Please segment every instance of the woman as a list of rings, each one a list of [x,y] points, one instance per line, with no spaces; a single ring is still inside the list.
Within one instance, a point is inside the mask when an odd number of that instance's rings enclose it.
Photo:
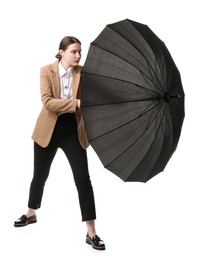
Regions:
[[[38,117],[32,137],[34,141],[34,172],[32,181],[30,187],[28,210],[26,214],[21,216],[14,224],[15,227],[20,227],[37,222],[36,211],[41,205],[44,186],[49,174],[50,167],[58,148],[63,150],[70,164],[73,174],[79,197],[80,208],[82,215],[82,221],[86,222],[87,229],[86,242],[96,249],[105,250],[105,245],[96,233],[95,226],[95,221],[96,217],[94,196],[89,174],[88,169],[86,149],[89,145],[86,134],[83,119],[80,110],[80,101],[79,97],[81,68],[79,64],[81,57],[81,43],[76,37],[66,36],[60,42],[58,55],[56,55],[57,61],[53,63],[41,68],[40,75],[40,80],[41,96],[43,107]]]

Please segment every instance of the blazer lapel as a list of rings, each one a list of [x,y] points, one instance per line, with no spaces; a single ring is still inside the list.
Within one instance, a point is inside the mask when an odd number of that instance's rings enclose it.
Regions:
[[[60,98],[60,80],[59,75],[58,64],[59,62],[57,61],[53,63],[51,68],[52,74],[52,80],[53,84],[52,86],[52,90],[54,94],[55,98]]]
[[[72,78],[73,76],[72,81],[72,93],[74,99],[75,97],[76,99],[78,90],[80,78],[80,73],[77,73],[73,68]]]

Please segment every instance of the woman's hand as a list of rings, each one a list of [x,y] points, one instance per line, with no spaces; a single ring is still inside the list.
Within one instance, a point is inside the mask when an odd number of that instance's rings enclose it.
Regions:
[[[77,107],[80,109],[80,105],[81,103],[80,99],[78,99]]]

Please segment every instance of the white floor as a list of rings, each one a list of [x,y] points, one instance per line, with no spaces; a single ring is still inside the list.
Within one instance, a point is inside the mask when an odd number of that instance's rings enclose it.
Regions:
[[[17,259],[34,259],[38,257],[45,259],[67,259],[76,259],[81,257],[89,259],[107,259],[128,257],[139,260],[150,259],[162,260],[175,259],[198,259],[199,235],[200,231],[198,202],[199,194],[198,174],[193,170],[187,169],[187,162],[184,169],[178,165],[183,163],[181,156],[182,144],[179,150],[169,164],[165,171],[145,184],[141,183],[124,183],[111,173],[104,169],[91,149],[88,150],[88,158],[94,157],[90,166],[91,177],[95,193],[97,210],[97,218],[96,225],[99,236],[103,239],[107,247],[106,251],[101,252],[94,250],[85,243],[86,228],[81,219],[77,196],[70,170],[61,151],[58,154],[52,166],[51,174],[46,184],[42,207],[38,212],[38,223],[21,228],[13,228],[13,222],[26,210],[26,201],[28,194],[29,178],[23,178],[25,173],[20,174],[19,170],[8,172],[1,186],[1,249],[0,253],[4,260]]]

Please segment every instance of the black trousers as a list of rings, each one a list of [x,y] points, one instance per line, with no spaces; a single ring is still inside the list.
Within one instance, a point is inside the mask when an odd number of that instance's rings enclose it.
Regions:
[[[70,164],[73,173],[75,184],[77,188],[82,217],[82,221],[92,220],[96,218],[95,205],[93,190],[88,170],[88,166],[86,150],[82,148],[79,142],[77,132],[77,125],[75,115],[72,113],[66,113],[59,116],[49,145],[45,148],[43,148],[34,142],[34,172],[33,177],[30,188],[28,207],[31,208],[36,209],[40,208],[44,189],[44,186],[49,174],[51,165],[58,148],[61,148],[64,152]]]

